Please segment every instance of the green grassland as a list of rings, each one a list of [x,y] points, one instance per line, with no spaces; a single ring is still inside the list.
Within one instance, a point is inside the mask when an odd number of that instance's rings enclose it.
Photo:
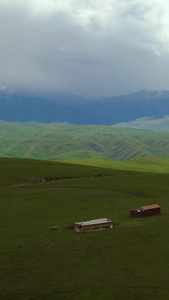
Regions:
[[[169,299],[169,181],[169,173],[165,168],[169,160],[162,161],[142,160],[135,163],[135,170],[124,170],[121,164],[118,168],[109,168],[102,163],[102,168],[98,166],[87,166],[67,163],[25,159],[1,158],[0,163],[1,168],[0,179],[0,234],[1,238],[0,253],[0,299],[6,300],[55,299],[63,300],[124,299]],[[75,221],[83,221],[105,217],[112,219],[116,226],[112,229],[77,233],[72,231],[71,227]],[[161,206],[161,215],[142,219],[133,219],[129,217],[131,209],[143,205],[156,203]],[[147,171],[139,172],[137,164],[148,166]],[[50,179],[50,182],[38,182],[42,178]],[[52,226],[57,226],[57,230],[51,230]],[[156,171],[158,164],[161,169]]]
[[[169,157],[169,133],[165,132],[156,132],[145,130],[118,127],[114,126],[81,125],[61,124],[49,124],[27,123],[14,123],[4,122],[0,121],[0,157],[30,158],[34,159],[49,160],[81,159],[84,158],[105,158],[119,161],[129,159],[136,157]]]
[[[113,169],[120,170],[136,171],[143,172],[167,173],[169,173],[169,159],[167,158],[147,157],[141,158],[143,157],[139,157],[131,159],[122,161],[109,160],[111,159],[95,158],[77,159],[63,160],[62,162],[73,164],[81,165],[90,166],[100,167]]]

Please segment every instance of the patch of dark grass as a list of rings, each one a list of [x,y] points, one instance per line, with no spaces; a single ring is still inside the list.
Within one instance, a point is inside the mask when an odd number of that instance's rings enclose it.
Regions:
[[[25,299],[66,299],[70,300],[79,299],[144,299],[167,299],[169,274],[168,254],[169,250],[169,203],[168,199],[169,191],[169,174],[147,173],[111,170],[49,162],[11,159],[1,159],[2,172],[0,176],[1,190],[0,230],[1,240],[0,255],[1,259],[0,270],[0,289],[3,293],[4,299],[16,300]],[[71,229],[74,223],[105,217],[110,219],[117,225],[112,229],[86,232],[82,234],[77,234]],[[157,203],[161,206],[162,215],[137,220],[130,218],[130,209],[143,205]],[[40,184],[36,183],[36,178],[59,176],[63,179]],[[91,177],[95,172],[104,176]],[[57,227],[57,230],[51,230],[51,227]]]

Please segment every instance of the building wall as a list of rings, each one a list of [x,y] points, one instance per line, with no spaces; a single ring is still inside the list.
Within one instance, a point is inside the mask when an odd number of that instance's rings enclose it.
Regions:
[[[158,208],[148,210],[144,210],[144,216],[146,217],[147,216],[151,216],[160,214],[160,207]]]
[[[147,210],[142,210],[139,212],[136,210],[132,210],[130,211],[130,215],[131,217],[140,218],[145,217],[152,216],[160,214],[160,207],[156,208]]]
[[[77,231],[82,231],[95,229],[104,228],[110,228],[111,224],[112,226],[113,224],[112,222],[108,222],[108,223],[101,224],[97,224],[82,226],[80,229],[78,225],[74,225],[74,230]]]
[[[143,217],[143,213],[142,215],[143,211],[138,212],[137,210],[131,210],[130,212],[130,216],[134,218],[135,218]]]

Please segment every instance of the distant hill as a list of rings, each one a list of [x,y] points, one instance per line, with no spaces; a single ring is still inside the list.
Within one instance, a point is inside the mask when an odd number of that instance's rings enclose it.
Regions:
[[[54,101],[40,97],[37,95],[19,93],[18,91],[2,90],[4,91],[0,91],[0,120],[14,122],[27,122],[31,121],[45,123],[58,122],[79,123],[84,118],[89,118],[89,116],[84,113],[81,109],[72,105],[66,104],[59,101]]]
[[[47,160],[57,160],[91,158],[105,158],[115,160],[124,160],[139,157],[162,157],[169,158],[169,133],[156,132],[145,130],[112,126],[90,125],[53,124],[23,123],[6,122],[0,121],[0,138],[1,142],[0,153],[0,157],[8,157],[29,158]]]
[[[145,118],[140,118],[133,121],[119,123],[113,126],[123,127],[134,128],[140,129],[144,129],[161,132],[169,132],[169,116],[165,116],[164,118],[158,119],[151,118],[147,117]]]
[[[75,124],[86,124],[107,125],[111,125],[119,123],[132,121],[139,118],[150,117],[157,119],[162,118],[169,114],[169,91],[151,91],[143,90],[132,94],[119,96],[110,98],[86,99],[85,98],[67,94],[52,94],[46,93],[43,94],[17,90],[10,88],[0,89],[0,120],[14,122],[30,122],[30,121],[42,123],[63,122]]]
[[[140,158],[135,158],[127,160],[122,161],[118,161],[102,158],[96,158],[78,159],[64,160],[63,162],[67,164],[68,163],[77,165],[90,166],[113,169],[114,170],[119,170],[136,171],[141,172],[162,173],[169,173],[169,158],[146,157],[138,157]]]

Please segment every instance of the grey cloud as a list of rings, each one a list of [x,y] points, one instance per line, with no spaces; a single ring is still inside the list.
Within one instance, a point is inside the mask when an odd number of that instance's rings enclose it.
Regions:
[[[1,40],[0,55],[0,78],[1,84],[9,84],[13,83],[28,88],[39,88],[55,90],[61,90],[87,96],[112,96],[118,94],[131,92],[142,88],[153,89],[167,89],[169,72],[167,67],[169,58],[168,52],[164,55],[159,55],[160,46],[156,41],[154,29],[146,31],[146,25],[140,27],[124,20],[117,27],[110,25],[105,27],[99,23],[99,19],[94,14],[89,17],[90,22],[86,27],[79,24],[73,18],[74,10],[73,6],[71,14],[63,11],[54,12],[50,14],[33,16],[21,6],[20,8],[0,9],[0,36]],[[140,20],[144,20],[144,12],[141,12],[140,6],[132,6],[128,9],[123,10],[123,16],[132,16]]]

